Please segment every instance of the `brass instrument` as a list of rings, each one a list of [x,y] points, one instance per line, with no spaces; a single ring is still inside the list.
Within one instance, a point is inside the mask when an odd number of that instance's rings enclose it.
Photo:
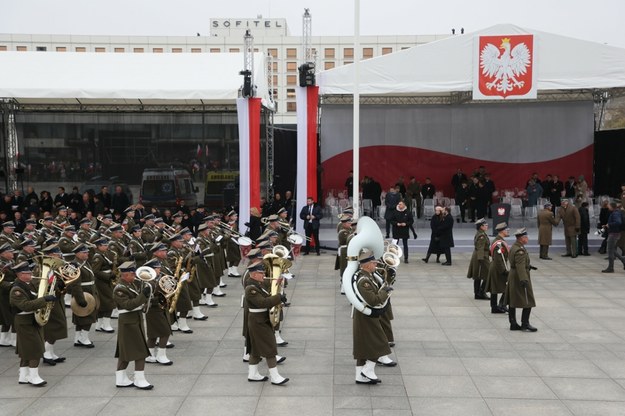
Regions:
[[[270,278],[271,282],[271,289],[270,294],[273,296],[281,293],[283,288],[282,284],[283,280],[280,276],[287,271],[292,265],[291,261],[272,253],[270,254],[266,254],[263,258],[266,270],[271,270],[272,274]],[[269,312],[270,322],[274,328],[279,324],[282,307],[282,303],[272,307]]]
[[[304,239],[309,242],[311,241],[311,238],[304,235],[302,235],[296,232],[295,231],[291,226],[289,222],[285,221],[278,220],[278,223],[282,231],[283,231],[287,233],[287,237],[291,235],[298,235]],[[264,218],[260,220],[262,221]]]
[[[61,278],[67,286],[80,278],[80,271],[77,267],[58,258],[46,256],[42,256],[35,259],[40,262],[41,275],[39,279],[38,297],[44,297],[48,295],[55,295],[55,285],[57,276]],[[43,327],[48,321],[55,302],[47,302],[44,307],[35,311],[35,319],[38,324]]]
[[[58,223],[52,222],[52,228],[53,228],[62,233],[64,232],[64,228],[57,224]],[[41,219],[37,222],[43,226],[45,221],[42,219]]]
[[[166,300],[168,300],[175,294],[177,287],[178,283],[174,276],[170,275],[161,275],[158,279],[158,285]]]
[[[111,267],[111,272],[114,277],[111,281],[112,286],[115,287],[117,284],[121,275],[121,273],[118,268],[118,256],[116,252],[112,250],[109,251],[113,254],[113,259]]]
[[[281,245],[275,245],[272,250],[272,254],[284,259],[287,259],[290,253],[290,251],[285,246]]]
[[[154,290],[150,282],[156,279],[157,275],[156,271],[152,268],[148,266],[143,266],[138,268],[135,272],[136,277],[141,280],[142,286],[142,291],[145,286],[150,287],[150,292],[147,300],[143,307],[142,312],[147,313],[150,307],[151,302],[154,294]]]
[[[182,266],[183,261],[183,257],[179,256],[176,264],[176,268],[174,274],[174,278],[177,282],[177,286],[175,291],[172,297],[171,303],[169,309],[169,313],[174,313],[176,306],[178,300],[182,289],[182,282],[180,282],[180,274]]]
[[[237,238],[239,238],[243,236],[243,235],[239,233],[239,232],[231,228],[229,224],[222,221],[219,221],[218,226],[219,227],[226,233]]]

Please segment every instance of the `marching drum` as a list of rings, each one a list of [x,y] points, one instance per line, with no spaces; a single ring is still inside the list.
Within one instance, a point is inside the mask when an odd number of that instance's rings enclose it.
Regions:
[[[252,248],[252,241],[249,237],[241,236],[236,240],[240,250],[241,256],[244,259],[246,259],[249,252]]]
[[[287,237],[287,240],[291,245],[292,250],[293,258],[297,258],[298,257],[300,253],[301,247],[304,241],[304,239],[301,235],[297,234],[292,234]]]

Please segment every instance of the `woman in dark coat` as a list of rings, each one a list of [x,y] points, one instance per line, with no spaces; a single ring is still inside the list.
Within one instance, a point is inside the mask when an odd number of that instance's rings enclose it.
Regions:
[[[252,241],[255,241],[262,233],[263,228],[261,220],[261,215],[257,207],[252,207],[250,210],[250,218],[249,222],[245,224],[249,229],[249,233],[247,234]]]
[[[41,208],[41,212],[49,212],[51,213],[53,209],[53,201],[48,191],[42,191],[41,196],[39,203],[39,207]]]
[[[452,216],[450,213],[449,208],[443,208],[442,216],[441,221],[438,227],[439,246],[442,252],[445,254],[446,262],[441,264],[445,266],[452,266],[452,261],[450,248],[454,247],[453,232],[454,221]]]
[[[427,263],[431,254],[436,254],[436,262],[439,263],[439,258],[442,253],[439,242],[438,231],[438,227],[441,221],[443,209],[441,206],[435,206],[435,215],[433,215],[430,221],[431,235],[430,241],[426,257],[421,260]]]
[[[410,228],[413,223],[412,213],[408,210],[404,202],[400,201],[397,205],[395,211],[394,209],[392,220],[391,219],[393,234],[393,239],[402,240],[403,244],[404,263],[408,263],[408,242]]]

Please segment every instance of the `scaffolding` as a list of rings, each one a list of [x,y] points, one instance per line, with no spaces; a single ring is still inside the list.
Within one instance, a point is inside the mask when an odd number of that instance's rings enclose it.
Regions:
[[[5,140],[5,144],[4,148],[5,152],[4,168],[6,189],[7,193],[17,189],[18,184],[19,152],[19,147],[15,116],[17,108],[15,100],[4,99],[0,101],[0,109],[2,114],[3,136]]]

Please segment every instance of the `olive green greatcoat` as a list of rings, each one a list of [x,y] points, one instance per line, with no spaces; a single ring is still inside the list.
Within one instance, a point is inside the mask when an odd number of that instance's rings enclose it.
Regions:
[[[54,301],[52,309],[50,313],[48,321],[44,327],[44,337],[46,341],[55,341],[68,338],[67,320],[64,302],[63,301],[63,293],[57,288],[55,291],[56,301]]]
[[[538,245],[548,246],[552,244],[552,232],[553,226],[556,226],[558,224],[556,220],[552,211],[548,209],[543,209],[539,211],[537,216],[538,236]]]
[[[249,341],[251,348],[249,352],[251,356],[271,358],[277,356],[277,347],[274,333],[274,329],[271,323],[269,315],[269,309],[281,303],[281,299],[279,294],[271,296],[269,292],[263,288],[261,284],[253,280],[252,283],[245,288],[245,302],[247,306],[248,318],[247,324]],[[249,309],[266,309],[265,311],[259,312],[253,312]]]
[[[367,316],[355,309],[353,315],[353,356],[355,360],[363,359],[375,361],[380,357],[391,353],[388,340],[379,317]],[[357,288],[364,301],[369,305],[378,305],[384,302],[388,297],[388,292],[381,290],[373,275],[361,269],[358,273]]]
[[[530,262],[529,255],[525,247],[517,241],[511,248],[509,256],[511,270],[508,277],[508,282],[506,290],[506,298],[509,306],[515,308],[531,308],[536,306],[530,275]],[[529,285],[525,288],[521,287],[520,281],[527,281]]]
[[[116,263],[114,252],[108,250],[103,252],[101,251],[96,252],[91,261],[91,270],[93,271],[95,278],[95,283],[98,291],[100,302],[99,311],[103,313],[111,312],[115,307],[113,296],[113,288],[116,277],[113,271],[113,266],[119,265],[118,259]]]
[[[0,261],[0,273],[3,273],[4,277],[0,285],[0,324],[5,325],[13,325],[14,316],[10,306],[10,293],[13,283],[16,279],[16,274],[10,269],[14,264],[12,260],[8,261],[4,259]]]
[[[207,289],[208,292],[212,292],[212,289],[218,285],[213,267],[213,259],[214,255],[212,243],[206,237],[200,237],[196,240],[201,252],[195,254],[193,261],[197,268],[197,277],[201,289]]]
[[[10,305],[14,308],[15,312],[14,326],[16,331],[17,343],[16,354],[18,354],[21,360],[38,360],[42,358],[45,350],[44,346],[43,329],[36,323],[34,313],[22,314],[18,312],[33,312],[45,306],[46,302],[44,298],[37,298],[37,288],[31,283],[27,283],[16,280],[10,292]]]
[[[144,332],[142,310],[133,310],[142,306],[148,301],[141,291],[139,282],[128,283],[121,280],[114,289],[114,299],[116,307],[120,310],[118,321],[117,344],[115,357],[127,362],[144,359],[150,355],[146,341],[145,330]]]
[[[580,215],[578,210],[573,204],[569,204],[567,208],[559,207],[557,211],[556,222],[558,225],[562,221],[564,228],[564,233],[565,237],[573,237],[577,235],[580,228]]]
[[[485,280],[488,276],[490,260],[490,241],[486,232],[479,229],[474,237],[474,250],[470,262],[467,274],[467,278],[472,278],[475,280]]]
[[[507,263],[509,255],[509,248],[505,242],[504,238],[498,235],[491,245],[492,255],[492,260],[489,266],[488,274],[485,285],[486,291],[492,294],[497,294],[505,292],[509,271],[506,267],[509,267],[509,263]]]
[[[135,263],[137,267],[142,266],[147,260],[149,256],[144,246],[143,247],[143,242],[135,237],[132,237],[128,244],[128,249],[130,257]]]
[[[71,295],[78,302],[84,301],[84,292],[89,293],[94,296],[96,303],[96,307],[92,313],[84,317],[79,317],[72,313],[72,323],[75,325],[85,326],[93,324],[97,321],[98,310],[100,302],[98,290],[95,284],[89,284],[89,282],[94,282],[95,280],[94,274],[88,262],[80,263],[80,277],[76,282],[71,284]]]
[[[171,328],[170,315],[168,311],[167,301],[164,295],[159,288],[156,280],[147,283],[152,286],[153,294],[148,312],[146,314],[146,324],[147,336],[149,339],[163,337],[167,337],[171,335]]]
[[[342,277],[344,271],[347,265],[347,249],[348,239],[353,232],[351,226],[348,230],[344,228],[339,231],[338,236],[338,240],[339,248],[338,252],[340,277]]]
[[[73,253],[73,249],[78,245],[74,240],[69,238],[64,235],[59,239],[58,244],[59,248],[63,254],[70,254],[68,255],[64,255],[63,258],[68,261],[70,261],[74,259]]]

